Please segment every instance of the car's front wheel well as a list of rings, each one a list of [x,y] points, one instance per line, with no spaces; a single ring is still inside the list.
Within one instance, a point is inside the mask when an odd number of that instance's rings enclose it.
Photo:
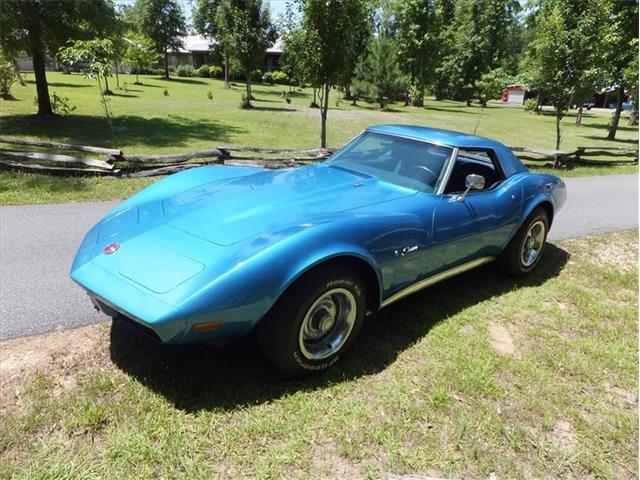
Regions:
[[[366,295],[366,305],[367,311],[374,313],[378,311],[380,306],[380,289],[378,277],[372,266],[366,261],[358,257],[350,255],[342,255],[327,259],[314,265],[297,278],[291,285],[295,284],[305,277],[320,269],[328,269],[341,267],[345,267],[351,269],[361,277],[365,283]]]
[[[535,208],[540,208],[540,207],[544,208],[547,214],[549,227],[550,226],[551,226],[553,219],[554,211],[553,213],[553,208],[552,204],[548,201],[543,201]]]

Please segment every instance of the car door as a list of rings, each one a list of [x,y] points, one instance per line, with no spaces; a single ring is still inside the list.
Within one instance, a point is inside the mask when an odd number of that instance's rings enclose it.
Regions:
[[[481,257],[497,255],[517,227],[522,204],[522,187],[519,182],[505,178],[495,153],[490,149],[459,150],[449,178],[434,212],[432,235],[433,244],[432,253],[434,261],[444,270],[463,264]],[[464,195],[466,176],[472,173],[485,177],[485,186],[483,190],[471,191]]]

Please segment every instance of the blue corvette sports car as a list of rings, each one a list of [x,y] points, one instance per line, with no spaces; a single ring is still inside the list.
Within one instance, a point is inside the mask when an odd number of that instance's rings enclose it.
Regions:
[[[425,287],[482,264],[497,261],[509,274],[522,275],[532,270],[539,261],[552,220],[567,198],[564,182],[553,175],[532,173],[500,142],[456,132],[412,126],[380,125],[365,130],[328,160],[300,168],[274,170],[228,166],[210,166],[187,170],[156,182],[118,206],[86,234],[71,267],[71,277],[87,291],[95,306],[110,316],[126,319],[165,343],[235,340],[255,329],[266,355],[284,372],[293,375],[325,369],[335,363],[355,339],[367,315]]]

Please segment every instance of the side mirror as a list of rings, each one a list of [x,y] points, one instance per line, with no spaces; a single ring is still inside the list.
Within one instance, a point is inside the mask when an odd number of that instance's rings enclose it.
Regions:
[[[470,174],[466,176],[465,183],[466,189],[463,193],[459,198],[459,201],[464,201],[468,193],[471,189],[480,190],[484,189],[485,185],[485,179],[482,175],[474,174]]]

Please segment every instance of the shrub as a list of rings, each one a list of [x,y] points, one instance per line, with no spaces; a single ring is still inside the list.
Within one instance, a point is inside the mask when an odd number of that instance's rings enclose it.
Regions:
[[[500,99],[504,89],[508,85],[514,83],[515,79],[502,68],[499,67],[483,74],[475,83],[475,88],[479,96],[479,100],[484,107],[488,100]]]
[[[238,65],[233,62],[230,63],[230,68],[229,72],[230,76],[233,80],[242,81],[246,81],[246,76],[244,72],[239,69]],[[262,82],[262,74],[261,70],[257,69],[251,73],[251,78],[252,82]]]
[[[276,71],[270,72],[272,75],[273,82],[277,84],[289,84],[289,78],[288,76],[285,72],[277,70]]]
[[[412,106],[420,107],[424,107],[424,91],[420,89],[418,85],[414,83],[412,83],[409,88],[409,94]],[[407,100],[405,97],[403,100]]]
[[[209,73],[209,77],[214,78],[222,78],[224,75],[223,69],[219,66],[215,65],[212,65],[208,67]]]
[[[194,70],[192,66],[187,64],[188,65],[180,65],[176,68],[175,72],[178,77],[193,77],[194,75]]]
[[[194,70],[194,74],[199,77],[206,78],[210,76],[209,70],[209,66],[207,65],[203,65]]]
[[[58,93],[52,92],[50,99],[52,110],[55,114],[60,115],[67,115],[76,110],[77,107],[69,103],[69,98],[57,95]],[[34,105],[38,106],[38,101],[37,97],[34,97]]]
[[[537,107],[538,104],[536,99],[534,98],[530,98],[524,101],[524,110],[527,111],[534,111]]]
[[[274,83],[273,76],[273,72],[266,72],[262,77],[262,81],[265,83],[272,84]]]
[[[0,96],[3,98],[11,98],[10,90],[12,85],[15,81],[17,76],[16,71],[12,63],[8,61],[2,61],[0,64]]]

